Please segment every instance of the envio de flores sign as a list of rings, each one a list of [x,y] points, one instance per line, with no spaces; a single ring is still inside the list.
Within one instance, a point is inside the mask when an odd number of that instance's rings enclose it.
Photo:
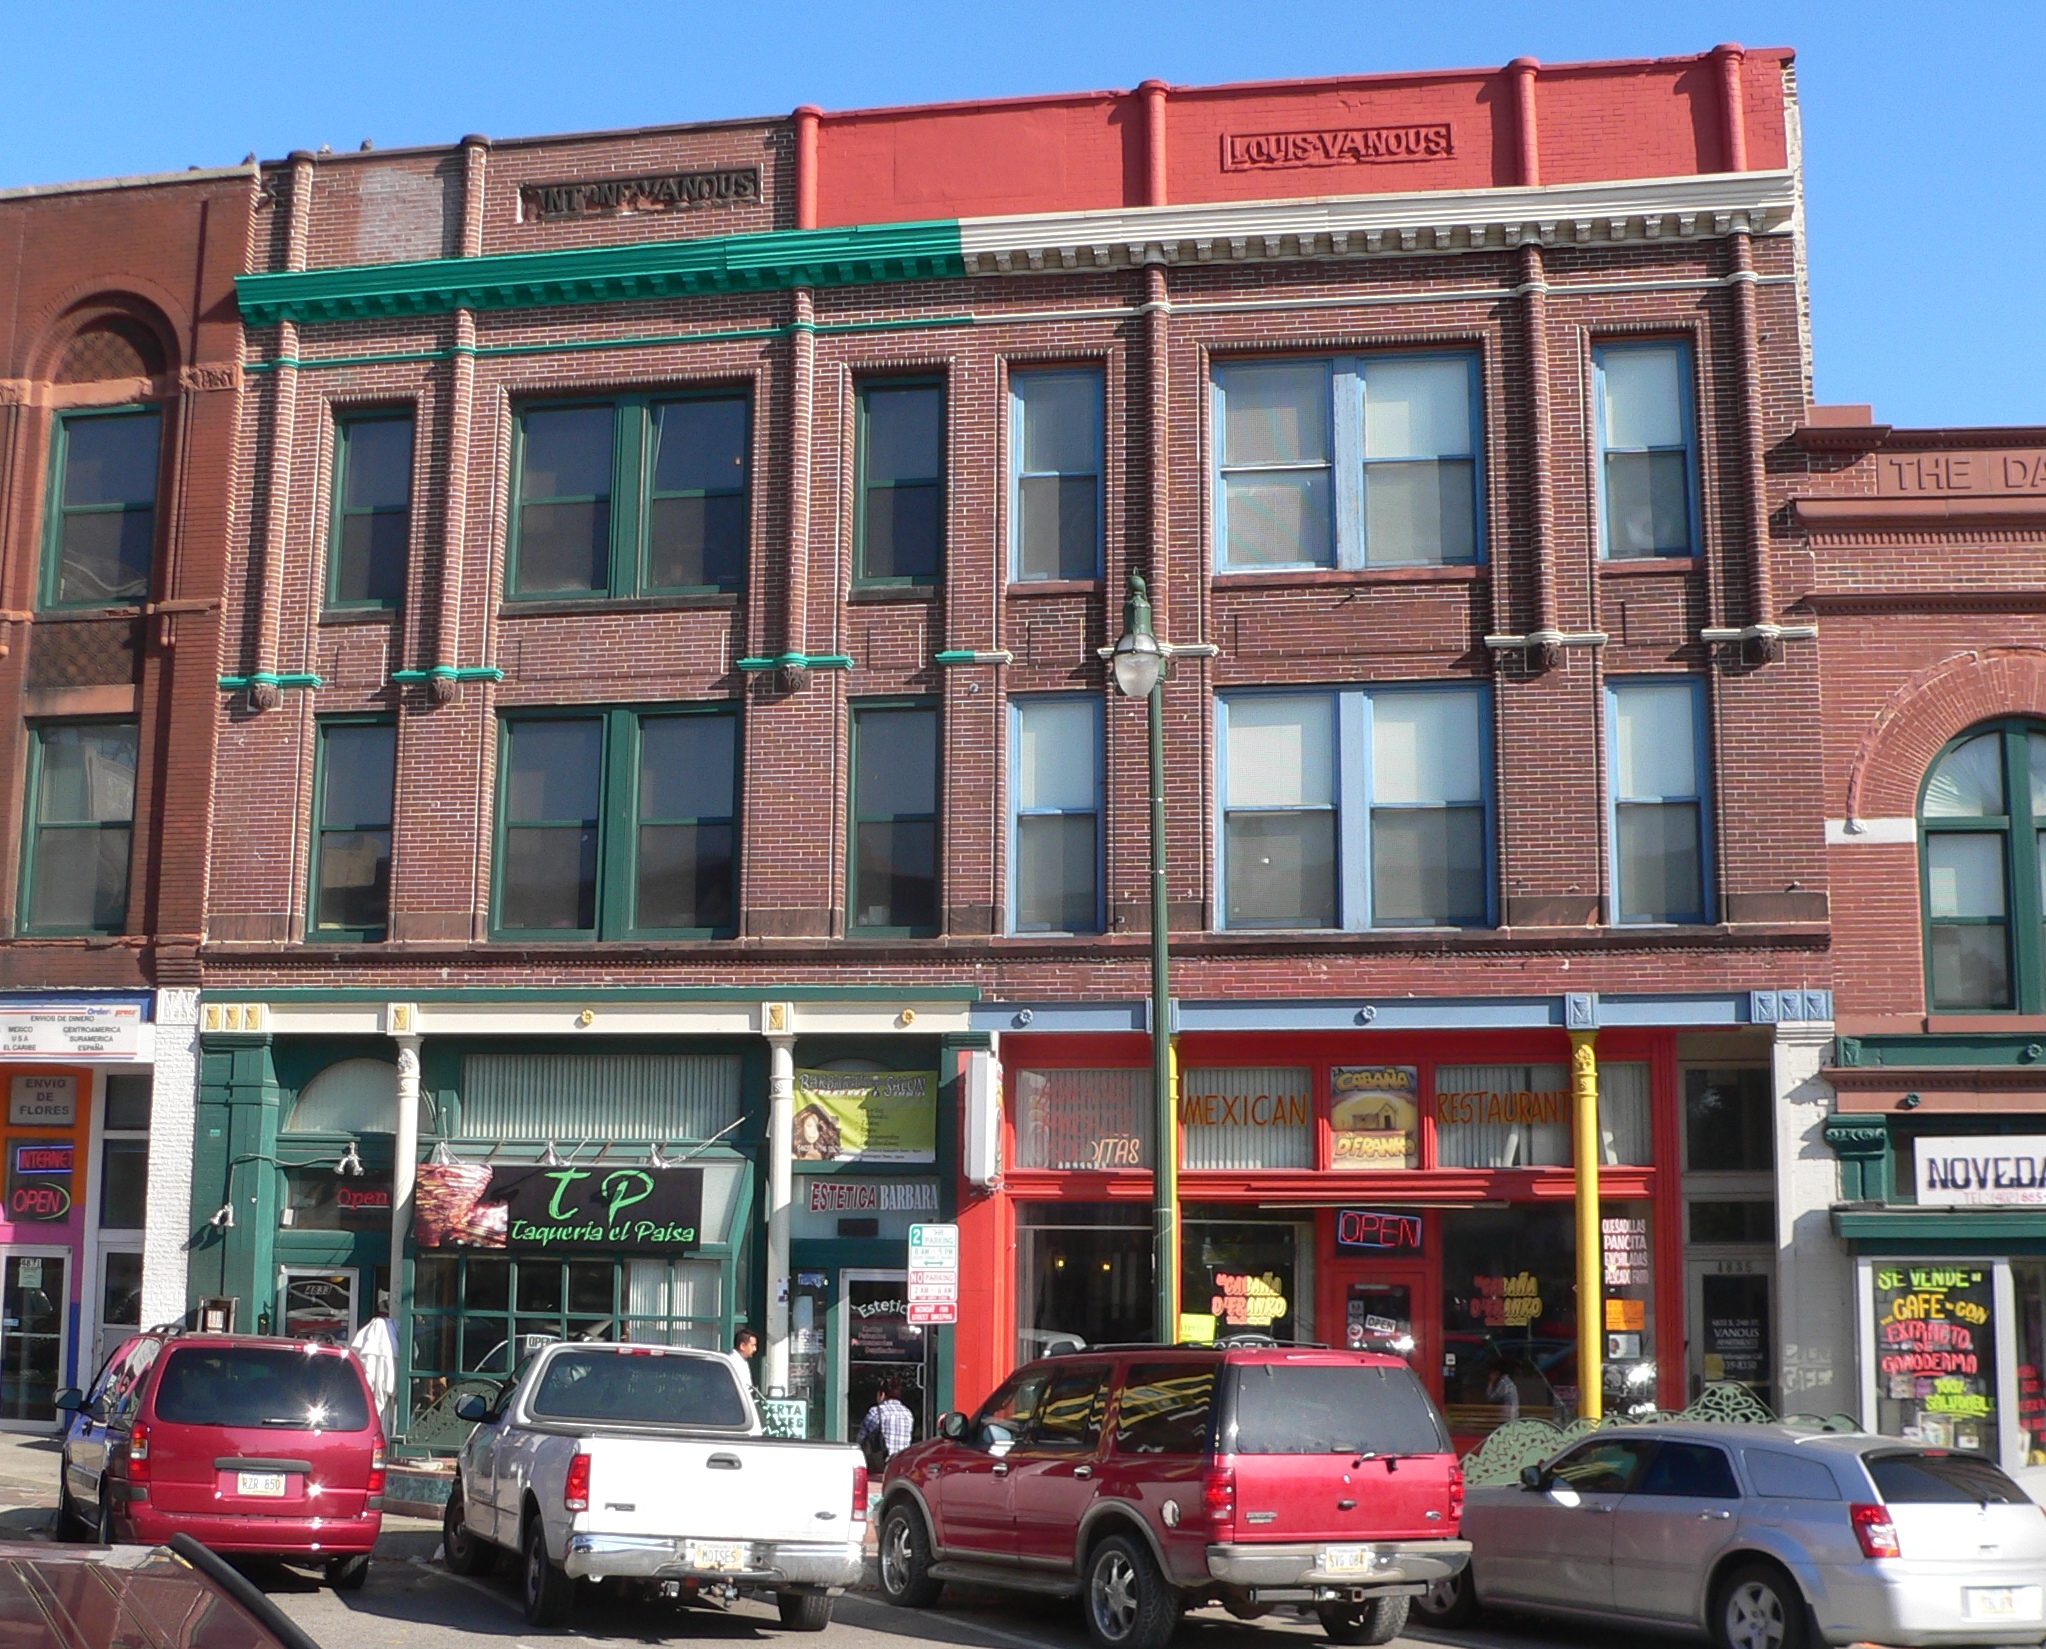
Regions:
[[[1454,155],[1452,126],[1445,122],[1247,134],[1225,134],[1222,139],[1222,170],[1227,171],[1268,170],[1446,159]]]

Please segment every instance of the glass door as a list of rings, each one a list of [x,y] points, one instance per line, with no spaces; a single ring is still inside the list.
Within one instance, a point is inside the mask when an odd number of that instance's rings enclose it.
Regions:
[[[889,1388],[910,1413],[913,1427],[911,1441],[920,1441],[931,1434],[932,1348],[936,1338],[930,1329],[907,1322],[906,1272],[841,1270],[841,1388],[845,1394],[845,1439],[855,1439],[866,1416]]]
[[[140,1249],[102,1248],[100,1256],[100,1286],[97,1298],[97,1347],[92,1370],[97,1370],[125,1340],[139,1330],[143,1260]],[[81,1381],[88,1371],[80,1369]]]
[[[354,1269],[324,1269],[286,1267],[280,1268],[281,1331],[286,1337],[343,1345],[350,1341],[357,1327],[356,1305],[358,1274]]]
[[[60,1252],[26,1252],[9,1249],[0,1254],[0,1425],[12,1429],[40,1429],[56,1423],[55,1394],[64,1383],[65,1335],[69,1301],[69,1254]]]
[[[1773,1319],[1774,1261],[1761,1258],[1691,1259],[1688,1263],[1688,1386],[1693,1400],[1706,1385],[1732,1383],[1747,1386],[1762,1403],[1775,1410]]]

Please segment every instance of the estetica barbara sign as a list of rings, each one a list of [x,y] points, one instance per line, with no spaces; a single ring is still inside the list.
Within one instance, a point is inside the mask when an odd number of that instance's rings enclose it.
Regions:
[[[2046,1135],[2024,1136],[1920,1137],[1915,1146],[1917,1201],[1925,1206],[1985,1206],[2046,1205]]]

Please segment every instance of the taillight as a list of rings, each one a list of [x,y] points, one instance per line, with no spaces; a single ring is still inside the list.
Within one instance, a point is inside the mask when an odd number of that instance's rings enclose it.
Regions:
[[[1453,1463],[1450,1470],[1449,1491],[1449,1518],[1452,1525],[1459,1524],[1465,1508],[1466,1486],[1464,1474],[1460,1463]]]
[[[1207,1466],[1202,1479],[1202,1497],[1204,1513],[1211,1530],[1221,1538],[1234,1538],[1236,1518],[1236,1473],[1232,1464],[1218,1462]]]
[[[869,1469],[863,1464],[855,1466],[854,1473],[851,1517],[854,1522],[864,1522],[868,1520]]]
[[[138,1421],[132,1428],[128,1445],[129,1479],[130,1483],[146,1483],[150,1481],[150,1451],[151,1427],[147,1421]]]
[[[564,1509],[573,1512],[588,1511],[590,1502],[591,1456],[579,1452],[571,1457],[564,1484],[563,1497]]]
[[[383,1493],[386,1487],[387,1475],[385,1450],[383,1444],[379,1443],[374,1448],[366,1492],[373,1495]]]
[[[1864,1556],[1872,1559],[1901,1557],[1901,1547],[1895,1525],[1885,1505],[1858,1503],[1850,1506],[1850,1517],[1855,1534]]]

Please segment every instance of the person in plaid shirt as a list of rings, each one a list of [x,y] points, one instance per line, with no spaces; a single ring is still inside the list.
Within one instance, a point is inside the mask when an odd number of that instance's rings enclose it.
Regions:
[[[880,1385],[877,1402],[869,1409],[860,1426],[856,1441],[864,1450],[868,1448],[869,1439],[878,1436],[880,1444],[880,1464],[910,1445],[913,1439],[914,1421],[910,1411],[899,1399],[899,1387],[892,1381]],[[876,1451],[868,1449],[871,1462]]]

